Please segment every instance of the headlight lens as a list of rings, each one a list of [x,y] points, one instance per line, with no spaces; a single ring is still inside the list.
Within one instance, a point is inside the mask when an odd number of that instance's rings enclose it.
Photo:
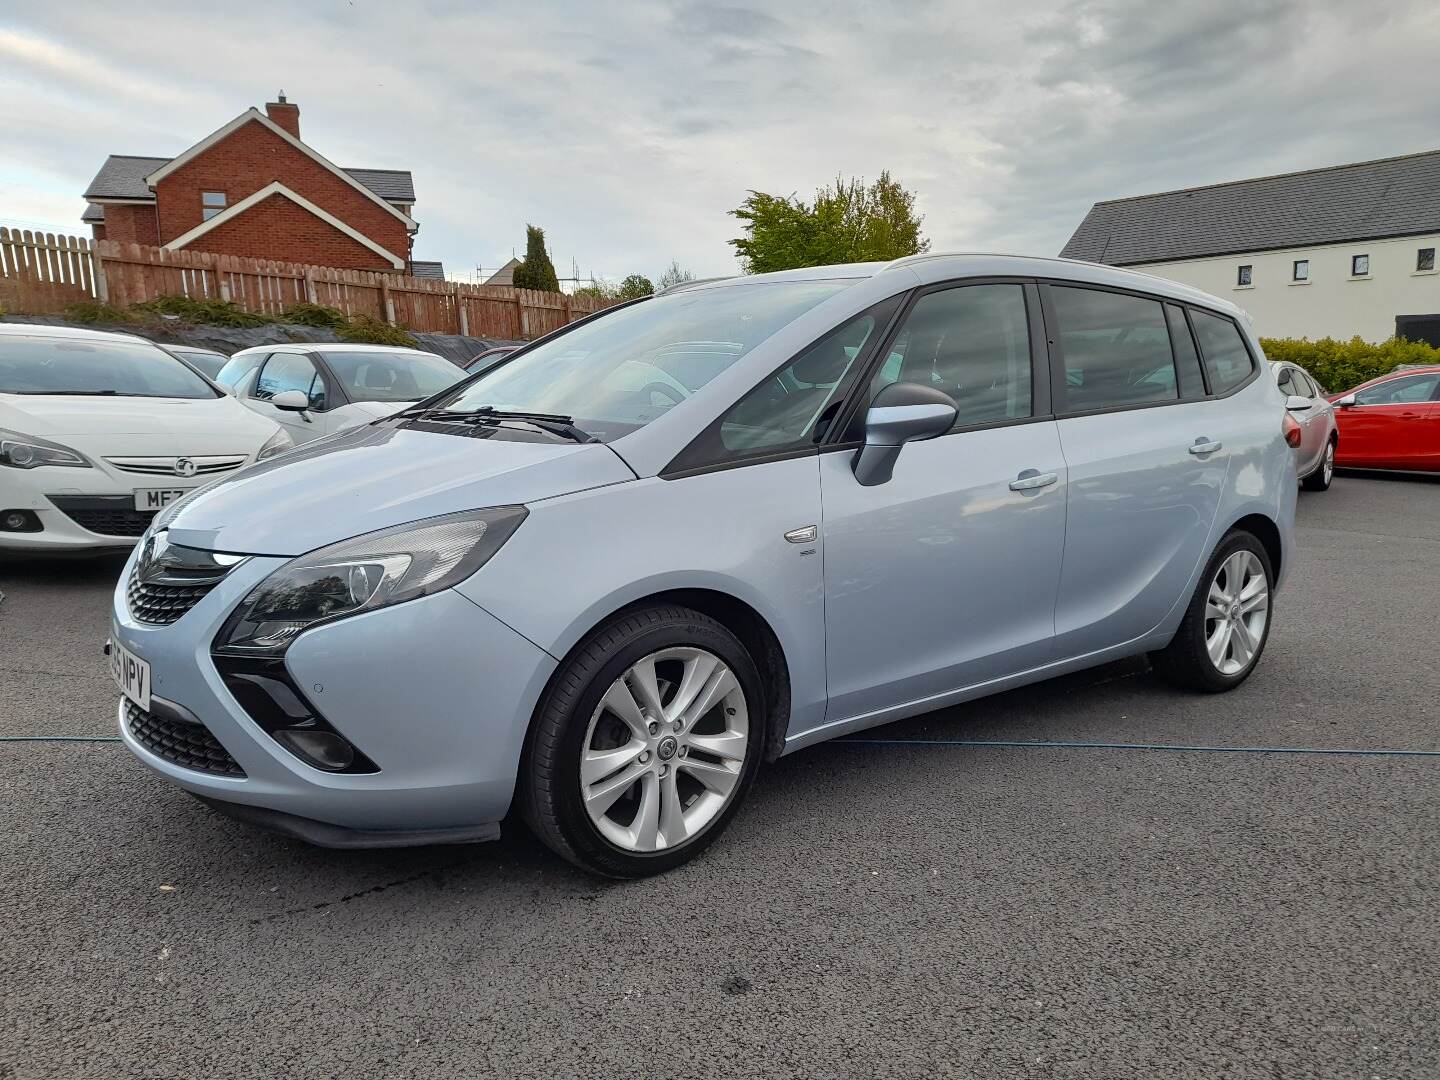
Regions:
[[[290,449],[295,445],[292,436],[283,428],[279,428],[262,447],[257,454],[256,461],[262,461]]]
[[[369,534],[314,551],[280,567],[246,596],[219,634],[215,646],[224,653],[279,656],[301,632],[318,624],[436,592],[459,582],[483,565],[505,542],[528,514],[523,506],[508,506],[435,518]]]
[[[76,451],[57,443],[5,429],[0,429],[0,466],[24,469],[52,466],[90,468],[90,462]]]

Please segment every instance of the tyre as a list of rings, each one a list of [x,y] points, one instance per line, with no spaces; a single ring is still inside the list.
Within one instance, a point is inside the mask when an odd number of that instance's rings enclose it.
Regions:
[[[722,624],[694,610],[667,604],[622,613],[596,631],[563,661],[538,709],[522,763],[520,811],[527,824],[553,851],[590,872],[616,878],[634,878],[663,872],[694,858],[722,833],[753,781],[765,744],[767,704],[758,670],[742,642]]]
[[[1332,439],[1327,442],[1321,465],[1302,480],[1302,487],[1308,491],[1325,491],[1330,487],[1333,478],[1335,463],[1336,441]]]
[[[1274,578],[1269,556],[1261,542],[1249,532],[1233,531],[1222,540],[1206,566],[1175,637],[1166,648],[1149,655],[1156,672],[1171,683],[1203,691],[1220,692],[1235,688],[1250,675],[1264,650],[1271,623],[1271,603]]]

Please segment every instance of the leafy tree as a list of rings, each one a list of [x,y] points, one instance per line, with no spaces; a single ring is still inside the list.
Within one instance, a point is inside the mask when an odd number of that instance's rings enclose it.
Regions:
[[[622,281],[616,294],[616,298],[622,300],[631,300],[650,295],[655,292],[655,287],[649,279],[641,275],[633,274],[628,276]]]
[[[692,272],[680,268],[677,260],[672,259],[670,266],[661,274],[656,287],[657,292],[662,291],[675,285],[694,280]]]
[[[559,292],[558,276],[545,247],[544,233],[541,228],[527,224],[527,249],[525,259],[513,271],[512,282],[514,287],[554,292]]]
[[[914,214],[915,195],[906,190],[885,171],[868,187],[863,180],[837,178],[835,184],[818,190],[811,205],[793,196],[781,197],[752,190],[744,202],[730,213],[744,223],[745,236],[731,241],[747,273],[762,273],[791,268],[861,261],[883,261],[928,251],[930,244],[919,232],[923,219]]]

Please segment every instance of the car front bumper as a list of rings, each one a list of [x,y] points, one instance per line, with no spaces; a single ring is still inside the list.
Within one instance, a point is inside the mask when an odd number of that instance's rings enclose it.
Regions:
[[[102,465],[89,468],[43,467],[27,470],[0,467],[0,512],[14,510],[29,511],[40,521],[40,531],[10,531],[0,527],[0,550],[61,553],[70,551],[107,550],[122,551],[133,546],[153,515],[133,509],[136,489],[191,489],[213,478],[209,476],[183,479],[157,475],[120,476]]]
[[[318,627],[296,638],[284,659],[288,676],[326,720],[379,768],[375,773],[327,773],[294,756],[252,719],[226,687],[210,654],[211,643],[235,605],[261,580],[287,560],[256,557],[240,565],[172,625],[147,625],[131,618],[125,598],[128,564],[114,595],[111,632],[116,641],[151,665],[152,696],[178,705],[198,719],[243,771],[243,776],[222,775],[182,766],[157,754],[138,738],[120,707],[120,735],[131,751],[155,772],[228,814],[327,846],[387,846],[492,839],[510,804],[529,718],[555,666],[555,659],[452,589]]]

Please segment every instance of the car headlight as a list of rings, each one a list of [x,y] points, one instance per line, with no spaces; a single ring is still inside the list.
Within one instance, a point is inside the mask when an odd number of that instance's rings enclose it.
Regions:
[[[290,434],[282,426],[273,434],[259,450],[256,461],[262,461],[292,448],[295,444]]]
[[[463,580],[485,563],[515,531],[529,512],[522,506],[507,506],[443,516],[371,533],[316,550],[281,566],[247,595],[219,633],[215,646],[221,653],[280,656],[301,632],[319,624],[437,592]]]
[[[24,469],[52,466],[90,468],[91,464],[85,457],[74,450],[59,444],[35,436],[27,435],[5,429],[0,429],[0,466]]]

